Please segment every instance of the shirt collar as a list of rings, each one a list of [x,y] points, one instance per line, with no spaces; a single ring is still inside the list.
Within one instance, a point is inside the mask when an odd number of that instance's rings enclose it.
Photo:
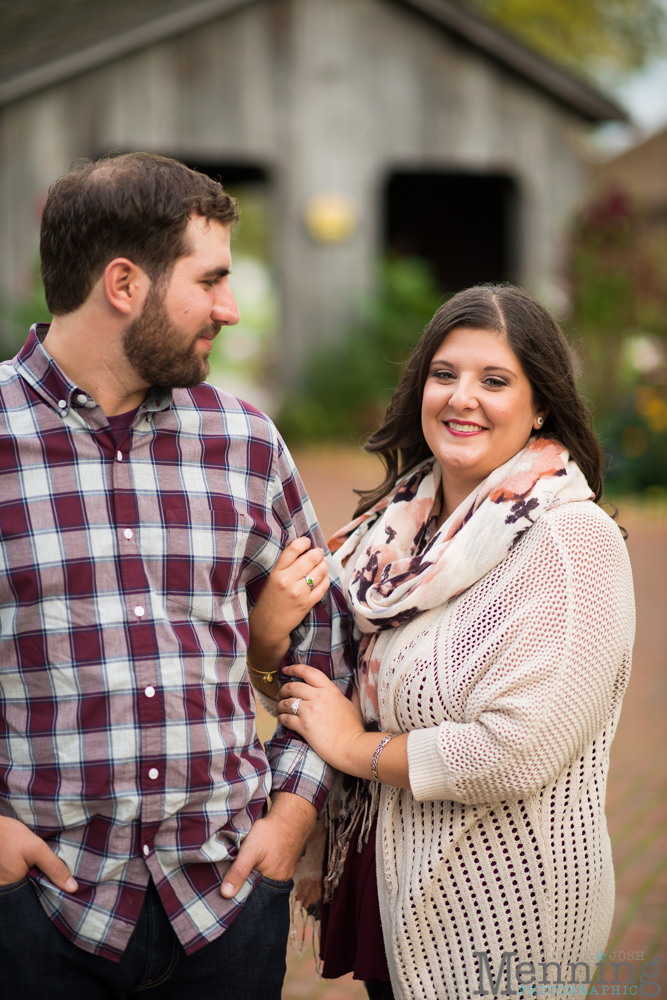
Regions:
[[[19,373],[47,403],[63,415],[67,414],[72,406],[76,408],[94,408],[97,404],[92,396],[72,382],[48,353],[42,343],[48,332],[50,324],[44,323],[36,323],[31,326],[29,337],[16,358],[16,366]],[[170,408],[172,401],[172,394],[170,390],[151,386],[140,408],[154,412]]]

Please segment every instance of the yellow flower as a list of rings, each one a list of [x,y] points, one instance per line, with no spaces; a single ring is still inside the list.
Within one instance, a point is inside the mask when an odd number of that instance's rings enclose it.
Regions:
[[[667,429],[667,403],[657,390],[648,386],[643,386],[638,389],[636,395],[636,409],[639,415],[645,418],[649,425],[650,429],[656,432],[660,432]]]

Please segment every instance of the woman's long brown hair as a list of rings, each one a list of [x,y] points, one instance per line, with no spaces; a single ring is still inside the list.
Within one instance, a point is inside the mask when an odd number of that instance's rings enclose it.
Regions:
[[[535,406],[548,408],[548,415],[538,434],[556,439],[563,445],[580,468],[598,501],[603,491],[603,453],[592,427],[591,415],[577,388],[574,355],[560,327],[544,305],[525,291],[512,285],[489,285],[478,286],[459,292],[439,308],[411,355],[379,429],[372,433],[364,446],[365,450],[380,455],[387,472],[382,483],[374,489],[358,492],[361,498],[355,516],[367,510],[392,490],[400,477],[432,455],[423,435],[421,420],[422,397],[431,360],[446,335],[454,329],[463,328],[494,331],[506,337],[531,384]]]

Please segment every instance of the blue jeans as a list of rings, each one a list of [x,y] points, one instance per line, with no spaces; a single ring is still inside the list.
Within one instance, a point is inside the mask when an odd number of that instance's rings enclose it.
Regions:
[[[137,925],[119,964],[83,951],[69,941],[47,917],[28,878],[0,888],[0,995],[17,1000],[121,1000],[149,990],[156,1000],[280,1000],[286,966],[285,959],[289,922],[289,895],[293,883],[261,878],[234,922],[222,935],[188,957],[173,932],[154,885],[150,883]]]

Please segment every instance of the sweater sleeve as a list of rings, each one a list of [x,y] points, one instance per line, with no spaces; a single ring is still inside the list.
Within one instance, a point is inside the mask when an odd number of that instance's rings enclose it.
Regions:
[[[422,727],[409,727],[408,758],[411,789],[416,800],[452,800],[472,804],[488,804],[530,796],[556,778],[598,736],[617,711],[627,680],[634,627],[634,610],[629,560],[618,528],[597,507],[593,516],[579,503],[535,524],[524,550],[511,557],[513,563],[476,585],[477,598],[461,596],[454,629],[430,629],[430,717],[436,717],[441,699],[441,725],[428,725],[425,697],[421,709]]]

